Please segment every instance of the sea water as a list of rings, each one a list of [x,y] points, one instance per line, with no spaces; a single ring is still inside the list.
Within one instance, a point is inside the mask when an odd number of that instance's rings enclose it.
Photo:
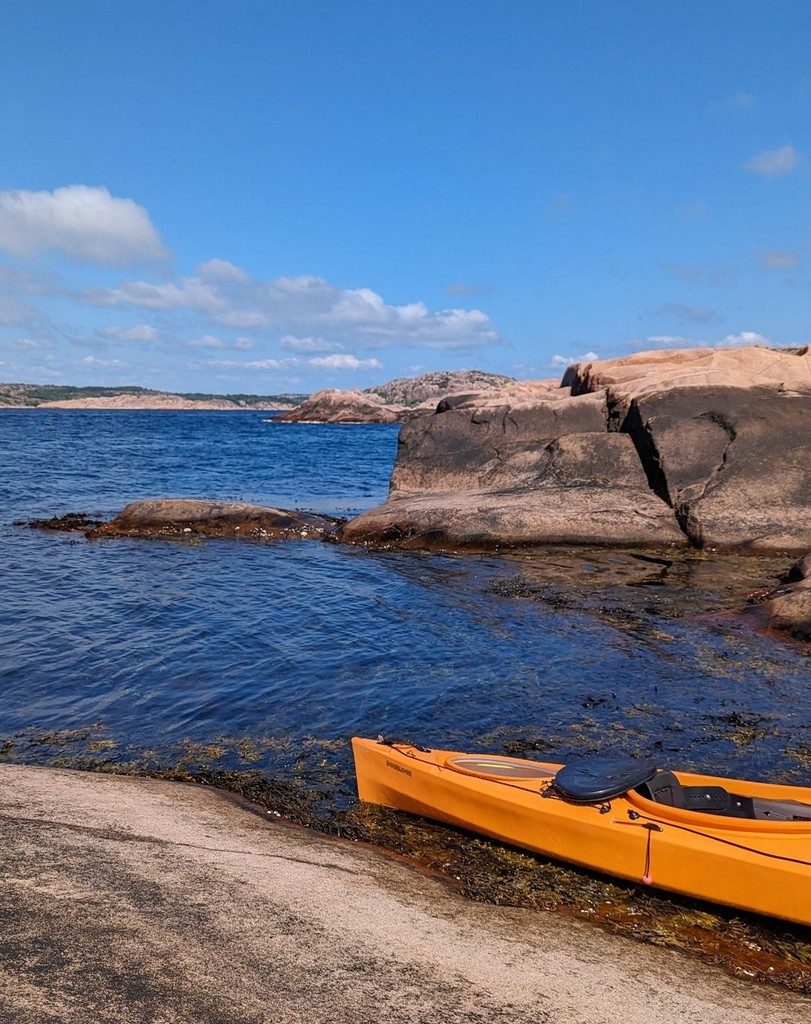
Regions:
[[[430,745],[494,751],[530,746],[557,760],[582,752],[646,754],[677,766],[811,782],[804,765],[811,754],[810,662],[801,649],[734,624],[698,617],[636,623],[596,616],[568,604],[507,597],[498,584],[515,576],[515,563],[501,557],[370,551],[312,540],[287,542],[87,540],[80,534],[34,531],[20,522],[75,511],[109,519],[130,501],[146,498],[191,497],[246,501],[348,516],[385,500],[397,441],[397,426],[278,424],[259,412],[2,410],[0,414],[0,753],[8,759],[55,763],[81,739],[84,751],[114,762],[149,757],[153,764],[170,764],[187,751],[205,748],[225,764],[250,765],[282,776],[304,766],[312,776],[346,789],[352,779],[347,740],[353,734],[405,737]]]

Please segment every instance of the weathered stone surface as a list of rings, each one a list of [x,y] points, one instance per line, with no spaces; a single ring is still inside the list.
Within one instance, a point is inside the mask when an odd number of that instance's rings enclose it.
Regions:
[[[634,546],[683,545],[687,542],[668,506],[650,491],[630,437],[620,434],[592,433],[559,436],[534,454],[525,453],[521,466],[518,452],[513,456],[512,479],[520,474],[527,484],[509,489],[473,489],[394,496],[387,503],[352,520],[336,533],[336,539],[347,542],[421,548],[482,548],[546,544],[581,544]]]
[[[406,410],[398,406],[385,406],[379,398],[364,394],[358,391],[344,391],[332,389],[317,392],[298,407],[275,418],[273,422],[392,423],[399,422]]]
[[[779,350],[756,348],[653,352],[570,367],[559,388],[547,382],[518,382],[483,395],[456,395],[440,402],[434,414],[413,421],[403,428],[388,503],[344,528],[340,536],[372,543],[377,521],[383,543],[396,543],[398,515],[403,543],[414,544],[418,536],[492,544],[573,542],[652,543],[647,525],[640,530],[640,516],[655,524],[659,543],[673,543],[675,534],[697,547],[726,548],[755,553],[795,553],[811,545],[811,348]],[[607,437],[626,436],[633,441],[635,456],[618,463]],[[575,441],[602,432],[603,442]]]
[[[427,373],[412,379],[400,379],[360,391],[324,390],[313,395],[294,410],[277,417],[278,422],[394,423],[433,413],[440,401],[452,395],[455,399],[518,387],[518,393],[528,390],[526,384],[520,384],[509,377],[476,371],[463,370]],[[558,382],[546,382],[552,384],[557,390]]]
[[[544,384],[533,396],[524,389],[518,392],[521,400],[515,401],[515,389],[486,396],[459,396],[459,400],[447,399],[440,404],[435,415],[414,420],[402,428],[391,484],[392,495],[431,491],[530,486],[536,474],[536,462],[545,465],[544,448],[551,439],[577,433],[593,433],[607,430],[607,414],[604,394],[583,396],[573,399],[559,388],[554,391]]]
[[[653,490],[672,505],[678,521],[696,547],[742,547],[753,552],[780,550],[797,553],[811,546],[811,392],[797,393],[766,387],[710,387],[705,385],[654,391],[632,400],[624,425],[636,442]]]
[[[160,499],[132,502],[112,521],[89,532],[87,536],[93,539],[101,537],[125,537],[162,538],[197,536],[220,537],[266,541],[285,539],[319,539],[334,529],[342,520],[312,514],[244,503],[211,501],[191,499]]]
[[[764,386],[794,390],[811,390],[811,346],[789,349],[774,349],[752,346],[739,348],[663,350],[642,352],[625,357],[578,364],[568,368],[561,382],[576,394],[609,388],[616,399],[638,397],[665,389],[695,387],[751,387]]]
[[[386,404],[412,407],[427,401],[435,403],[444,395],[460,393],[480,393],[493,389],[498,389],[515,382],[512,377],[476,370],[458,370],[454,371],[431,371],[412,378],[399,378],[377,386],[366,388],[363,393],[378,398]]]

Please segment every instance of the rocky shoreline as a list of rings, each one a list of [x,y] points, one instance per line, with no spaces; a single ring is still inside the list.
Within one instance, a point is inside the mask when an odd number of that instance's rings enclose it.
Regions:
[[[748,599],[768,627],[811,641],[811,556],[811,433],[811,348],[775,350],[753,347],[733,350],[700,349],[650,353],[569,367],[560,384],[549,381],[494,383],[481,393],[448,395],[429,410],[412,411],[401,431],[387,502],[347,522],[306,513],[243,504],[170,499],[132,504],[110,523],[89,528],[88,537],[125,536],[159,537],[224,536],[266,540],[309,538],[392,549],[494,551],[568,545],[680,552],[725,553],[786,558],[782,586]],[[325,401],[338,411],[345,393],[330,392]]]

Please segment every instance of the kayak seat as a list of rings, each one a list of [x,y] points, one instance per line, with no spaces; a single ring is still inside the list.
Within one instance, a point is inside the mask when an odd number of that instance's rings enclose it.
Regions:
[[[716,785],[702,786],[683,786],[672,772],[659,770],[653,778],[635,788],[644,797],[664,805],[700,812],[732,817],[749,818],[756,817],[752,798],[729,793],[725,788]]]
[[[619,758],[594,758],[586,760],[570,762],[556,773],[553,781],[554,789],[565,799],[575,803],[594,803],[612,799],[640,786],[653,778],[657,772],[655,764],[649,761]]]

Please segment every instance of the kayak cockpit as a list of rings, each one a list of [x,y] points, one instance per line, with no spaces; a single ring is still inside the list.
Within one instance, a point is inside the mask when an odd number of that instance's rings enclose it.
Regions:
[[[763,821],[788,822],[794,821],[811,822],[811,804],[795,800],[734,793],[720,784],[688,785],[681,782],[673,772],[658,770],[653,762],[630,759],[596,758],[569,763],[556,774],[553,781],[554,790],[567,801],[580,804],[598,803],[626,795],[633,800],[634,794],[665,807],[726,817]]]
[[[537,762],[502,756],[462,754],[456,754],[447,758],[445,762],[446,766],[463,773],[496,781],[550,779],[555,776],[557,768]]]
[[[650,779],[634,788],[642,797],[667,806],[729,817],[766,821],[800,821],[811,822],[811,805],[792,799],[778,799],[732,793],[721,785],[691,786],[683,785],[671,771],[659,771]]]

